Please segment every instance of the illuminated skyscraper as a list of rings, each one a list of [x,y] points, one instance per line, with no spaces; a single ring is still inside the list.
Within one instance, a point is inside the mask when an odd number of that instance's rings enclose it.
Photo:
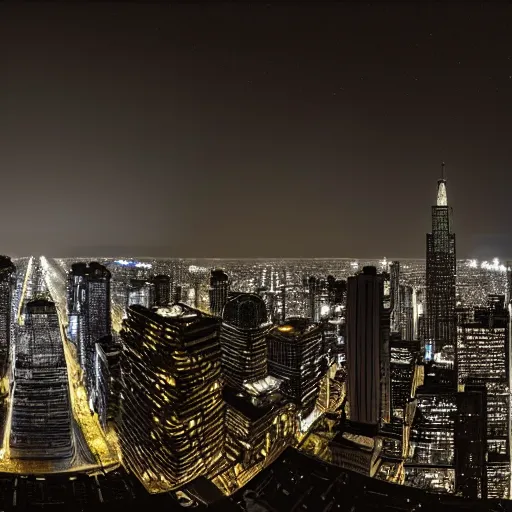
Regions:
[[[390,352],[391,360],[390,364],[391,386],[391,409],[394,417],[400,418],[404,418],[404,414],[407,403],[411,400],[412,394],[412,390],[415,367],[420,351],[419,342],[405,341],[397,339],[391,339],[390,344]]]
[[[440,381],[440,383],[429,383],[418,387],[416,396],[417,402],[417,407],[411,436],[414,440],[414,451],[410,464],[415,467],[414,485],[427,490],[446,493],[454,493],[455,485],[455,424],[457,417],[457,393],[455,387],[451,387]]]
[[[267,318],[266,305],[262,298],[254,294],[234,293],[229,296],[223,310],[223,319],[221,331],[222,367],[223,380],[234,388],[241,388],[245,383],[249,383],[263,379],[267,376],[267,345],[266,336],[271,326]]]
[[[11,349],[11,330],[12,302],[15,283],[16,269],[10,258],[6,256],[0,256],[0,367],[1,375],[4,375],[8,362]]]
[[[444,177],[444,163],[443,165],[443,177],[438,181],[437,204],[432,207],[432,233],[427,234],[426,273],[426,302],[427,314],[425,344],[425,359],[430,360],[446,346],[454,346],[456,339],[456,317],[455,313],[456,297],[456,250],[455,235],[452,230],[452,208],[448,206],[446,187],[446,181]]]
[[[170,301],[171,293],[171,281],[169,276],[165,275],[158,275],[152,278],[152,283],[154,287],[154,305],[160,307],[164,307],[168,305]]]
[[[382,275],[377,275],[375,267],[364,267],[363,272],[348,279],[346,334],[346,355],[348,379],[347,391],[350,408],[350,418],[352,422],[377,425],[380,420],[389,421],[390,413],[390,367],[389,344],[389,310],[384,307],[384,279]]]
[[[273,328],[268,337],[268,370],[270,375],[283,381],[282,388],[283,392],[295,402],[302,413],[302,417],[306,417],[313,411],[319,392],[321,378],[325,369],[322,365],[323,355],[323,343],[321,327],[307,319],[299,318],[291,318],[283,325]]]
[[[131,279],[129,283],[128,290],[127,302],[126,307],[127,308],[131,305],[137,304],[149,308],[153,306],[154,298],[154,284],[150,281],[139,279]]]
[[[341,305],[344,300],[346,292],[346,281],[337,280],[330,274],[326,280],[317,278],[312,275],[307,281],[307,310],[306,315],[310,317],[314,322],[319,322],[327,319],[332,316],[335,305]]]
[[[491,299],[488,308],[475,310],[475,321],[459,325],[455,360],[459,384],[485,385],[487,392],[486,404],[487,422],[487,462],[486,466],[488,494],[488,498],[508,498],[510,482],[510,400],[509,377],[510,373],[509,320],[504,304],[505,297],[501,296],[501,303],[497,305],[495,298]]]
[[[414,316],[414,289],[410,286],[404,285],[400,285],[399,290],[399,329],[402,339],[407,340],[413,340],[417,339],[416,336]]]
[[[121,364],[124,385],[121,403],[121,417],[119,433],[124,462],[149,490],[167,490],[178,487],[202,475],[210,474],[222,454],[223,438],[223,406],[221,380],[220,320],[183,304],[149,310],[138,305],[130,306],[122,334],[124,340]]]
[[[101,339],[111,334],[111,313],[110,286],[111,274],[104,266],[96,262],[91,262],[88,267],[85,263],[73,265],[69,276],[68,293],[68,310],[77,316],[77,328],[76,341],[78,349],[79,361],[84,373],[86,386],[92,403],[94,403],[96,390],[95,391],[96,378],[95,371],[96,351],[95,344]]]
[[[396,333],[400,332],[400,312],[401,308],[400,297],[400,261],[393,261],[390,266],[390,329],[391,333]],[[408,340],[413,338],[404,338]]]
[[[210,311],[215,316],[221,317],[222,315],[223,308],[228,298],[229,288],[229,279],[227,274],[222,269],[216,269],[211,271],[209,297],[210,295]]]
[[[12,413],[10,437],[10,457],[24,459],[57,459],[72,458],[74,451],[72,428],[72,414],[69,393],[69,384],[63,344],[55,303],[44,300],[35,300],[26,304],[25,324],[20,333],[16,347],[14,375],[14,385],[12,399]]]

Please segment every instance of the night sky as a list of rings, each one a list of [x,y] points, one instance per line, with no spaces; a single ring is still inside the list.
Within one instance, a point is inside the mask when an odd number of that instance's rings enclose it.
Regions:
[[[12,255],[41,254],[57,256],[95,255],[205,257],[423,257],[441,162],[446,161],[449,203],[453,205],[458,257],[512,257],[510,198],[512,190],[512,7],[501,3],[405,4],[319,4],[171,4],[24,4],[0,2],[0,137],[1,201],[0,251]]]

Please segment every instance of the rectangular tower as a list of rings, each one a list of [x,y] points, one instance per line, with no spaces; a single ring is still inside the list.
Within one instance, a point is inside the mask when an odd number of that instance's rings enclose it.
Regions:
[[[377,425],[381,419],[388,420],[390,413],[389,328],[389,310],[384,309],[383,300],[383,276],[377,275],[375,267],[365,267],[362,273],[348,279],[347,319],[346,324],[346,350],[348,381],[348,398],[350,405],[350,418],[353,422]]]
[[[162,491],[176,488],[213,471],[222,454],[224,432],[223,427],[224,415],[221,382],[220,320],[183,304],[149,310],[137,304],[129,308],[122,333],[124,343],[121,359],[121,367],[124,385],[121,396],[121,418],[119,431],[124,463],[150,491]]]
[[[447,205],[446,182],[444,178],[438,181],[438,187],[437,204],[432,207],[432,232],[427,234],[426,269],[426,304],[427,310],[425,344],[425,359],[430,360],[446,346],[454,347],[456,339],[456,317],[455,313],[456,295],[456,256],[455,235],[452,231],[452,208]]]

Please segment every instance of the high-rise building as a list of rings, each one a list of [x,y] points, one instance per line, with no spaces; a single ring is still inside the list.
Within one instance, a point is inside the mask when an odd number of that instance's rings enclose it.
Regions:
[[[69,384],[62,337],[55,303],[44,300],[35,300],[26,304],[25,323],[19,335],[16,346],[10,439],[10,453],[12,458],[29,459],[70,459],[74,453],[72,426],[72,414],[69,393]]]
[[[407,340],[413,340],[417,339],[416,335],[414,313],[415,305],[414,291],[411,286],[404,285],[400,285],[399,290],[399,302],[400,306],[399,311],[399,329],[402,339]]]
[[[350,408],[350,418],[352,422],[376,425],[382,420],[389,421],[390,409],[389,312],[384,306],[384,280],[382,275],[377,275],[375,267],[364,267],[363,272],[348,279],[346,331],[346,354],[348,381],[347,389]]]
[[[411,400],[412,396],[415,367],[420,351],[419,343],[417,342],[391,338],[390,345],[390,364],[391,386],[391,410],[394,417],[403,419],[407,403]]]
[[[509,440],[510,424],[510,400],[509,377],[510,373],[509,320],[504,303],[505,299],[502,295],[498,304],[494,296],[490,301],[488,307],[475,309],[474,321],[462,324],[458,327],[458,336],[455,357],[456,368],[459,385],[464,385],[468,383],[485,385],[487,392],[486,402],[487,426],[487,485],[489,498],[508,498],[510,483],[510,444]]]
[[[127,302],[126,307],[127,308],[131,305],[137,304],[147,308],[152,307],[154,302],[154,284],[150,281],[139,279],[131,279],[128,286]]]
[[[236,389],[242,388],[245,383],[249,383],[263,379],[267,376],[267,344],[266,337],[272,324],[268,322],[265,302],[258,295],[245,293],[231,293],[223,309],[223,319],[221,331],[222,373],[224,382]]]
[[[229,277],[223,270],[219,269],[211,270],[209,295],[210,299],[210,311],[215,316],[221,317],[224,306],[228,298],[229,288]]]
[[[475,385],[467,384],[463,392],[457,393],[457,414],[455,426],[455,476],[456,492],[468,499],[487,499],[486,455],[487,451],[486,440],[487,420],[487,406],[486,401],[487,391],[484,385]]]
[[[323,279],[319,279],[313,276],[311,276],[308,281],[308,300],[309,304],[308,311],[308,315],[313,321],[319,323],[322,319],[326,319],[330,313],[330,296],[334,294],[334,285],[331,281],[331,292],[329,289],[329,282]]]
[[[320,382],[325,369],[322,364],[323,356],[322,345],[323,347],[322,331],[319,325],[303,318],[289,318],[285,324],[273,328],[268,337],[268,371],[270,375],[283,381],[281,389],[298,407],[302,417],[307,417],[313,410],[320,391]]]
[[[124,343],[121,361],[123,385],[119,434],[124,463],[149,490],[169,490],[183,485],[199,476],[211,473],[222,454],[223,440],[223,408],[221,375],[220,319],[181,304],[151,310],[137,305],[129,307],[122,334]]]
[[[280,381],[268,377],[255,386],[247,386],[245,392],[241,393],[229,387],[224,388],[223,394],[226,405],[225,425],[226,433],[226,441],[225,445],[226,459],[232,464],[239,465],[234,469],[235,476],[241,472],[237,469],[246,470],[254,469],[254,474],[260,470],[260,465],[280,454],[293,440],[296,429],[296,405],[285,400],[278,392]]]
[[[11,327],[12,305],[13,296],[15,284],[16,269],[10,258],[6,256],[0,256],[0,369],[1,375],[4,375],[8,365],[11,348]]]
[[[152,278],[152,283],[154,287],[154,305],[160,307],[164,307],[168,305],[171,299],[171,281],[169,275],[157,275]]]
[[[347,284],[345,280],[339,280],[335,279],[331,274],[327,278],[327,283],[329,298],[329,305],[334,306],[343,304],[346,300],[346,288]]]
[[[111,334],[111,310],[110,289],[111,273],[102,265],[96,262],[91,262],[88,266],[83,263],[73,265],[69,276],[68,301],[68,310],[78,316],[76,340],[78,351],[79,361],[84,373],[86,387],[89,394],[90,401],[93,406],[98,392],[95,388],[96,380],[95,370],[96,366],[96,349],[95,344],[101,339]]]
[[[405,479],[410,481],[409,485],[413,485],[424,489],[441,493],[453,493],[455,489],[455,424],[457,416],[457,393],[456,388],[446,385],[442,374],[436,382],[426,383],[425,385],[418,387],[416,395],[417,407],[411,434],[414,450],[408,464],[415,471],[409,471]]]
[[[448,206],[446,187],[446,181],[444,177],[444,163],[443,165],[443,177],[438,181],[437,204],[432,207],[432,232],[427,234],[426,269],[426,306],[427,312],[425,347],[425,359],[430,360],[440,353],[445,346],[454,346],[456,341],[456,317],[455,313],[456,299],[456,245],[452,225],[452,208]]]
[[[401,314],[400,287],[400,261],[393,261],[390,266],[390,333],[397,333],[401,331],[400,312]],[[411,338],[403,338],[406,339],[413,339]]]

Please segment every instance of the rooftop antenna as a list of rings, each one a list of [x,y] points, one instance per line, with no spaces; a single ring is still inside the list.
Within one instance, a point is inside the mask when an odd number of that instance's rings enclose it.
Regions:
[[[445,164],[446,163],[442,162],[441,167],[442,172],[442,176],[441,176],[443,181],[445,181]]]

